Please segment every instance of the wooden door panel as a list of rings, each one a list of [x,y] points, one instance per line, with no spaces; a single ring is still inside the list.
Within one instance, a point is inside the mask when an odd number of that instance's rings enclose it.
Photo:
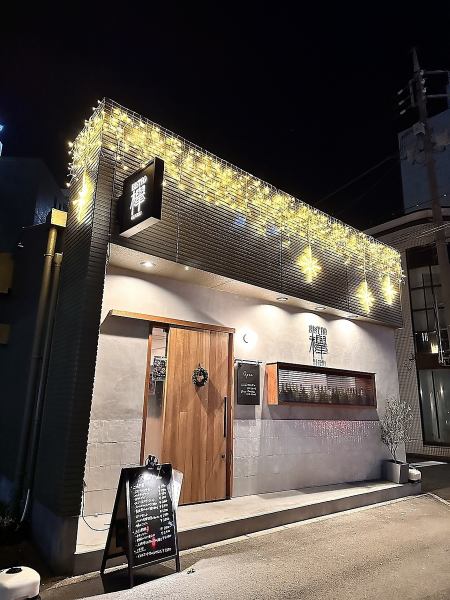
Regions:
[[[224,399],[227,395],[229,371],[228,362],[228,344],[229,334],[225,333],[175,328],[171,328],[169,334],[163,430],[162,457],[163,462],[171,462],[175,468],[183,472],[184,477],[180,502],[184,504],[226,498],[226,436],[224,436]],[[192,372],[200,364],[209,371],[208,383],[202,387],[195,386],[192,381]]]
[[[227,446],[225,412],[228,390],[228,333],[210,332],[210,364],[208,398],[209,415],[208,422],[206,466],[207,464],[206,500],[213,500],[226,497],[226,450]]]

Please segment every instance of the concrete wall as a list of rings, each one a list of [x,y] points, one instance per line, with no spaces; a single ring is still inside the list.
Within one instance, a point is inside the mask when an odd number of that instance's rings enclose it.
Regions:
[[[380,458],[386,452],[380,446],[378,421],[308,420],[289,420],[267,419],[243,420],[237,419],[234,425],[234,482],[233,495],[237,496],[346,482],[380,478]]]
[[[85,478],[85,514],[110,512],[121,468],[139,464],[140,458],[142,414],[149,326],[144,321],[116,319],[102,319],[99,342],[89,434]]]
[[[235,467],[234,496],[303,486],[377,478],[380,474],[380,461],[388,455],[379,440],[378,412],[383,410],[385,397],[398,395],[398,387],[393,330],[386,327],[293,309],[170,279],[109,267],[106,278],[86,466],[85,514],[111,512],[120,467],[139,463],[139,457],[148,327],[147,323],[107,316],[109,310],[117,309],[235,327],[235,356],[267,362],[281,361],[310,364],[308,324],[322,325],[328,328],[327,366],[376,373],[378,408],[294,406],[268,406],[263,398],[259,407],[235,406]],[[243,343],[242,334],[251,330],[256,336],[253,346]]]

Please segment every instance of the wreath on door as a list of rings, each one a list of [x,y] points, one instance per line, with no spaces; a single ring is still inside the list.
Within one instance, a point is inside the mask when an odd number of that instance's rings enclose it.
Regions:
[[[207,383],[208,379],[208,371],[204,368],[199,365],[193,372],[192,376],[192,380],[194,384],[198,387],[202,387],[203,386]]]

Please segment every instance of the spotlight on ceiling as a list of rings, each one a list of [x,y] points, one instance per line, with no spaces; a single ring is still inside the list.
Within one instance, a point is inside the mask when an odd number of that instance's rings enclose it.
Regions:
[[[277,301],[282,302],[286,302],[288,301],[288,297],[284,296],[278,296],[276,299]]]
[[[188,266],[184,266],[184,270],[187,271],[191,270],[190,269],[190,267]]]
[[[315,310],[320,311],[321,311],[325,310],[325,307],[321,306],[317,306],[316,305]]]
[[[143,261],[139,263],[146,268],[151,268],[155,266],[153,262],[149,261]]]

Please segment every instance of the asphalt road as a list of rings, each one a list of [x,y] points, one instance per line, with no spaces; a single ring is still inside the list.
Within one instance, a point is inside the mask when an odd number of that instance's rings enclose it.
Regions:
[[[332,600],[395,599],[448,600],[450,596],[450,504],[430,495],[423,495],[365,509],[340,514],[245,537],[231,543],[226,543],[184,554],[182,558],[182,573],[172,575],[169,568],[160,566],[140,575],[138,582],[147,581],[130,590],[103,594],[125,585],[124,573],[111,573],[103,582],[98,578],[73,581],[54,588],[50,586],[42,595],[42,600],[66,600],[83,597],[92,599],[94,595],[102,593],[102,600],[160,599],[182,600],[200,599],[217,600],[235,598],[241,600],[271,599]],[[149,575],[169,575],[149,581]]]
[[[450,464],[442,464],[422,468],[418,467],[422,474],[422,492],[431,492],[450,502]]]

